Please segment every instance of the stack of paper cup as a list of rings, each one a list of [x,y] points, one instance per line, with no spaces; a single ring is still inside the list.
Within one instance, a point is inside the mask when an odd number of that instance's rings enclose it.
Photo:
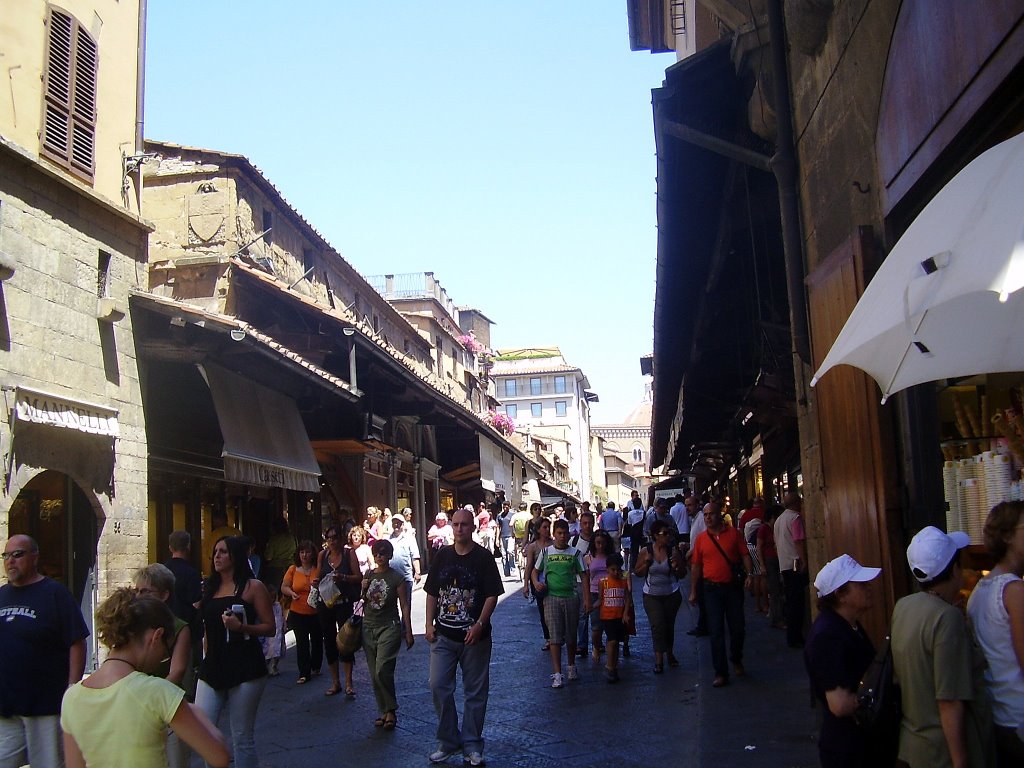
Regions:
[[[984,486],[983,481],[977,478],[969,478],[961,482],[964,488],[966,504],[966,512],[965,519],[966,525],[963,529],[970,537],[972,543],[981,543],[982,539],[981,533],[984,510],[982,497]]]
[[[976,465],[973,460],[964,458],[956,462],[956,471],[958,502],[958,510],[959,518],[957,524],[953,530],[967,531],[967,526],[968,508],[965,482],[976,477]]]
[[[1010,499],[1012,472],[1012,462],[1010,456],[998,454],[984,464],[984,477],[986,489],[986,498],[987,510],[1002,502]]]
[[[944,493],[946,504],[946,531],[959,530],[960,512],[960,501],[957,484],[956,461],[948,460],[944,462],[942,473]]]

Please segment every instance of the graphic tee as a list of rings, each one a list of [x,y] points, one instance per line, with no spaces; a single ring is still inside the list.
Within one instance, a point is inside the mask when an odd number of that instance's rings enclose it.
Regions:
[[[389,567],[382,574],[374,571],[367,575],[368,583],[364,600],[364,624],[369,626],[380,627],[400,622],[399,605],[399,587],[405,583],[405,578],[401,573]]]
[[[544,549],[538,557],[535,568],[544,575],[544,580],[548,588],[548,594],[555,597],[573,597],[576,593],[576,576],[585,572],[585,567],[578,550],[571,546],[564,549],[558,549],[553,544]]]
[[[424,588],[425,592],[437,599],[437,613],[435,627],[438,633],[456,642],[464,642],[467,630],[480,618],[485,599],[503,594],[504,589],[493,554],[475,543],[467,555],[459,555],[454,547],[444,547],[434,556]],[[484,626],[485,638],[490,635],[490,624]]]
[[[0,657],[3,661],[3,672],[0,676],[0,717],[58,715],[69,677],[69,650],[73,644],[89,635],[82,613],[72,596],[64,586],[48,577],[19,588],[9,584],[0,587]]]
[[[621,620],[624,614],[627,603],[627,594],[628,586],[625,579],[616,579],[610,576],[606,576],[599,581],[600,609],[599,615],[601,620]]]

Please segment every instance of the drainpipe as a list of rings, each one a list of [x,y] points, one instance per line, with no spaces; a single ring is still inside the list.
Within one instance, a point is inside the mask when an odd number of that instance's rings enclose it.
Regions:
[[[136,114],[135,127],[135,155],[141,155],[144,151],[144,114],[145,80],[146,35],[147,13],[147,0],[139,0],[137,68]],[[142,194],[143,164],[139,162],[137,170],[137,201],[138,215],[142,217]]]
[[[782,0],[768,0],[767,7],[771,60],[774,77],[774,98],[777,121],[776,154],[772,157],[771,165],[776,177],[780,202],[782,232],[793,347],[795,352],[806,365],[811,363],[804,284],[805,275],[797,181],[797,172],[787,56],[787,51]]]

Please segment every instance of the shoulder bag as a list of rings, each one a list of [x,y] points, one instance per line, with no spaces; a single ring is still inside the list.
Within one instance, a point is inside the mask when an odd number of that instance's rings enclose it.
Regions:
[[[712,542],[721,554],[729,566],[732,574],[732,581],[733,585],[742,587],[745,581],[747,574],[742,562],[734,562],[727,556],[724,550],[713,535],[707,531],[707,536]]]

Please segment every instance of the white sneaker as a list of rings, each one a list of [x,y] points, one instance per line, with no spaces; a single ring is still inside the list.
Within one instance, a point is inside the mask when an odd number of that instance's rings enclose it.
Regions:
[[[551,675],[552,680],[551,687],[556,689],[564,686],[564,676],[560,673],[556,673]]]
[[[452,750],[447,750],[443,747],[439,745],[435,751],[428,756],[431,763],[440,763],[444,762],[459,751],[458,749]]]
[[[576,665],[569,665],[567,668],[567,674],[568,680],[573,681],[578,680],[579,678]]]
[[[480,752],[473,752],[464,756],[463,761],[465,765],[476,766],[481,766],[485,764],[483,756]]]

